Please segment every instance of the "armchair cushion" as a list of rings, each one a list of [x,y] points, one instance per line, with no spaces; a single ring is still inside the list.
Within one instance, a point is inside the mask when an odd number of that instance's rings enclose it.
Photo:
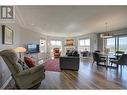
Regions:
[[[24,60],[28,67],[30,68],[35,66],[35,62],[32,58],[28,57],[24,57]]]
[[[40,65],[38,65],[34,67],[27,69],[17,74],[17,76],[24,76],[35,73],[36,72],[44,70],[44,65],[42,64]]]
[[[18,67],[19,71],[22,71],[23,69],[22,65],[19,65],[21,64],[17,62],[16,64]]]

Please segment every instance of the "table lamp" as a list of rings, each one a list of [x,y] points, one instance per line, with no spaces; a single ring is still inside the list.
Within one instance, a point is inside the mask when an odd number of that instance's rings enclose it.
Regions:
[[[26,49],[23,47],[18,47],[14,49],[15,52],[19,52],[19,56],[21,59],[21,53],[26,52]]]

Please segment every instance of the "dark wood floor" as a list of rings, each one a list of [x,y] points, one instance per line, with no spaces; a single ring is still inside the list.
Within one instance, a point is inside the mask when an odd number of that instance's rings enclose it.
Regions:
[[[43,79],[41,86],[37,89],[88,89],[86,90],[91,89],[127,89],[127,67],[122,68],[122,72],[119,68],[118,72],[116,69],[110,68],[106,69],[105,67],[98,67],[95,64],[93,65],[85,60],[81,60],[80,63],[80,67],[79,71],[62,70],[62,72],[58,72],[46,71],[46,77],[44,81]],[[14,88],[12,84],[11,86],[6,87],[6,89],[15,89],[15,86]]]

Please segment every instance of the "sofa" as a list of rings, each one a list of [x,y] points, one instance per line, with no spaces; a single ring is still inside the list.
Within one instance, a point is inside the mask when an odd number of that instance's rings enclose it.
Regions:
[[[60,65],[61,71],[62,69],[75,70],[79,70],[79,65],[80,61],[79,63],[79,57],[69,56],[63,56],[65,57],[60,57]]]
[[[79,70],[79,65],[80,61],[79,63],[80,60],[78,52],[75,50],[70,51],[72,52],[65,53],[68,55],[61,57],[60,58],[60,66],[61,70],[64,69],[75,70]]]

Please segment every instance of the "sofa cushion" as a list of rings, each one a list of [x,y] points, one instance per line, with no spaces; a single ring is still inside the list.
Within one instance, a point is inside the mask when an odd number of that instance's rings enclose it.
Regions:
[[[72,55],[73,50],[68,50],[70,51],[66,54],[69,56],[73,56]]]
[[[77,51],[73,51],[72,56],[78,56],[78,52]]]
[[[28,57],[24,57],[24,60],[28,67],[30,68],[35,66],[35,62],[32,58]]]
[[[67,56],[79,56],[78,51],[74,50],[70,50],[67,54],[66,52]]]

